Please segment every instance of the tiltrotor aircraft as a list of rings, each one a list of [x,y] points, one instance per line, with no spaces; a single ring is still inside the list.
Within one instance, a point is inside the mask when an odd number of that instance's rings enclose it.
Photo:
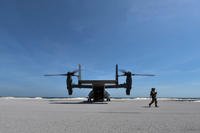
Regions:
[[[66,78],[66,83],[69,96],[70,94],[71,96],[73,92],[73,88],[90,88],[92,89],[88,96],[88,101],[91,102],[101,102],[105,100],[110,101],[110,95],[106,90],[106,89],[113,88],[125,88],[126,90],[126,95],[130,95],[130,93],[132,86],[132,76],[156,76],[152,74],[138,74],[132,73],[129,71],[121,70],[119,71],[123,74],[119,75],[118,74],[118,65],[116,65],[116,69],[115,78],[114,80],[82,80],[81,77],[81,66],[79,63],[79,67],[78,70],[71,71],[64,74],[47,74],[43,76],[65,76]],[[126,82],[121,84],[119,82],[117,77],[124,76],[126,77]],[[78,82],[77,84],[73,83],[73,76],[75,76],[78,78]],[[75,74],[78,73],[78,75]]]

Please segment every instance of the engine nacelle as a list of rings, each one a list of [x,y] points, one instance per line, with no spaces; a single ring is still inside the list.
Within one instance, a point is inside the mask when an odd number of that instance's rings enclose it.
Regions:
[[[130,93],[132,86],[132,76],[131,72],[128,72],[126,76],[127,76],[126,79],[126,95],[130,95]]]
[[[66,81],[68,93],[70,95],[72,95],[73,91],[72,86],[72,79],[71,75],[68,75],[67,77],[67,81]]]
[[[71,95],[72,95],[73,91],[72,88],[67,88],[68,90],[68,94]]]
[[[126,89],[126,95],[130,95],[130,90],[132,89]]]

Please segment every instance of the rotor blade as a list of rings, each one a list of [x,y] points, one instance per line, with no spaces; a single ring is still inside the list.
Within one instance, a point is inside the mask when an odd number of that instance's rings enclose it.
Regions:
[[[126,70],[120,69],[119,70],[120,72],[124,73],[128,72]]]
[[[121,74],[123,75],[118,75],[118,77],[123,76],[125,76],[125,74]]]
[[[77,69],[75,70],[70,73],[74,74],[78,72],[80,70]]]
[[[43,76],[67,76],[67,74],[46,74]]]
[[[132,76],[156,76],[153,74],[132,74]]]

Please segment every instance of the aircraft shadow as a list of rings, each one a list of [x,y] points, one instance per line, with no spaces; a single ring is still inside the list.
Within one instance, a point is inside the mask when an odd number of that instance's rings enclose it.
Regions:
[[[49,105],[50,104],[109,104],[106,102],[95,102],[81,101],[50,101]]]

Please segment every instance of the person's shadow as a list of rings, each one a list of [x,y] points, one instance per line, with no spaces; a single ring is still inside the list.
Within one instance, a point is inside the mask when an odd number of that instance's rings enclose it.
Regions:
[[[140,106],[143,108],[151,108],[148,106]]]
[[[159,106],[155,107],[155,106],[148,107],[150,106],[140,106],[143,108],[159,108]]]

